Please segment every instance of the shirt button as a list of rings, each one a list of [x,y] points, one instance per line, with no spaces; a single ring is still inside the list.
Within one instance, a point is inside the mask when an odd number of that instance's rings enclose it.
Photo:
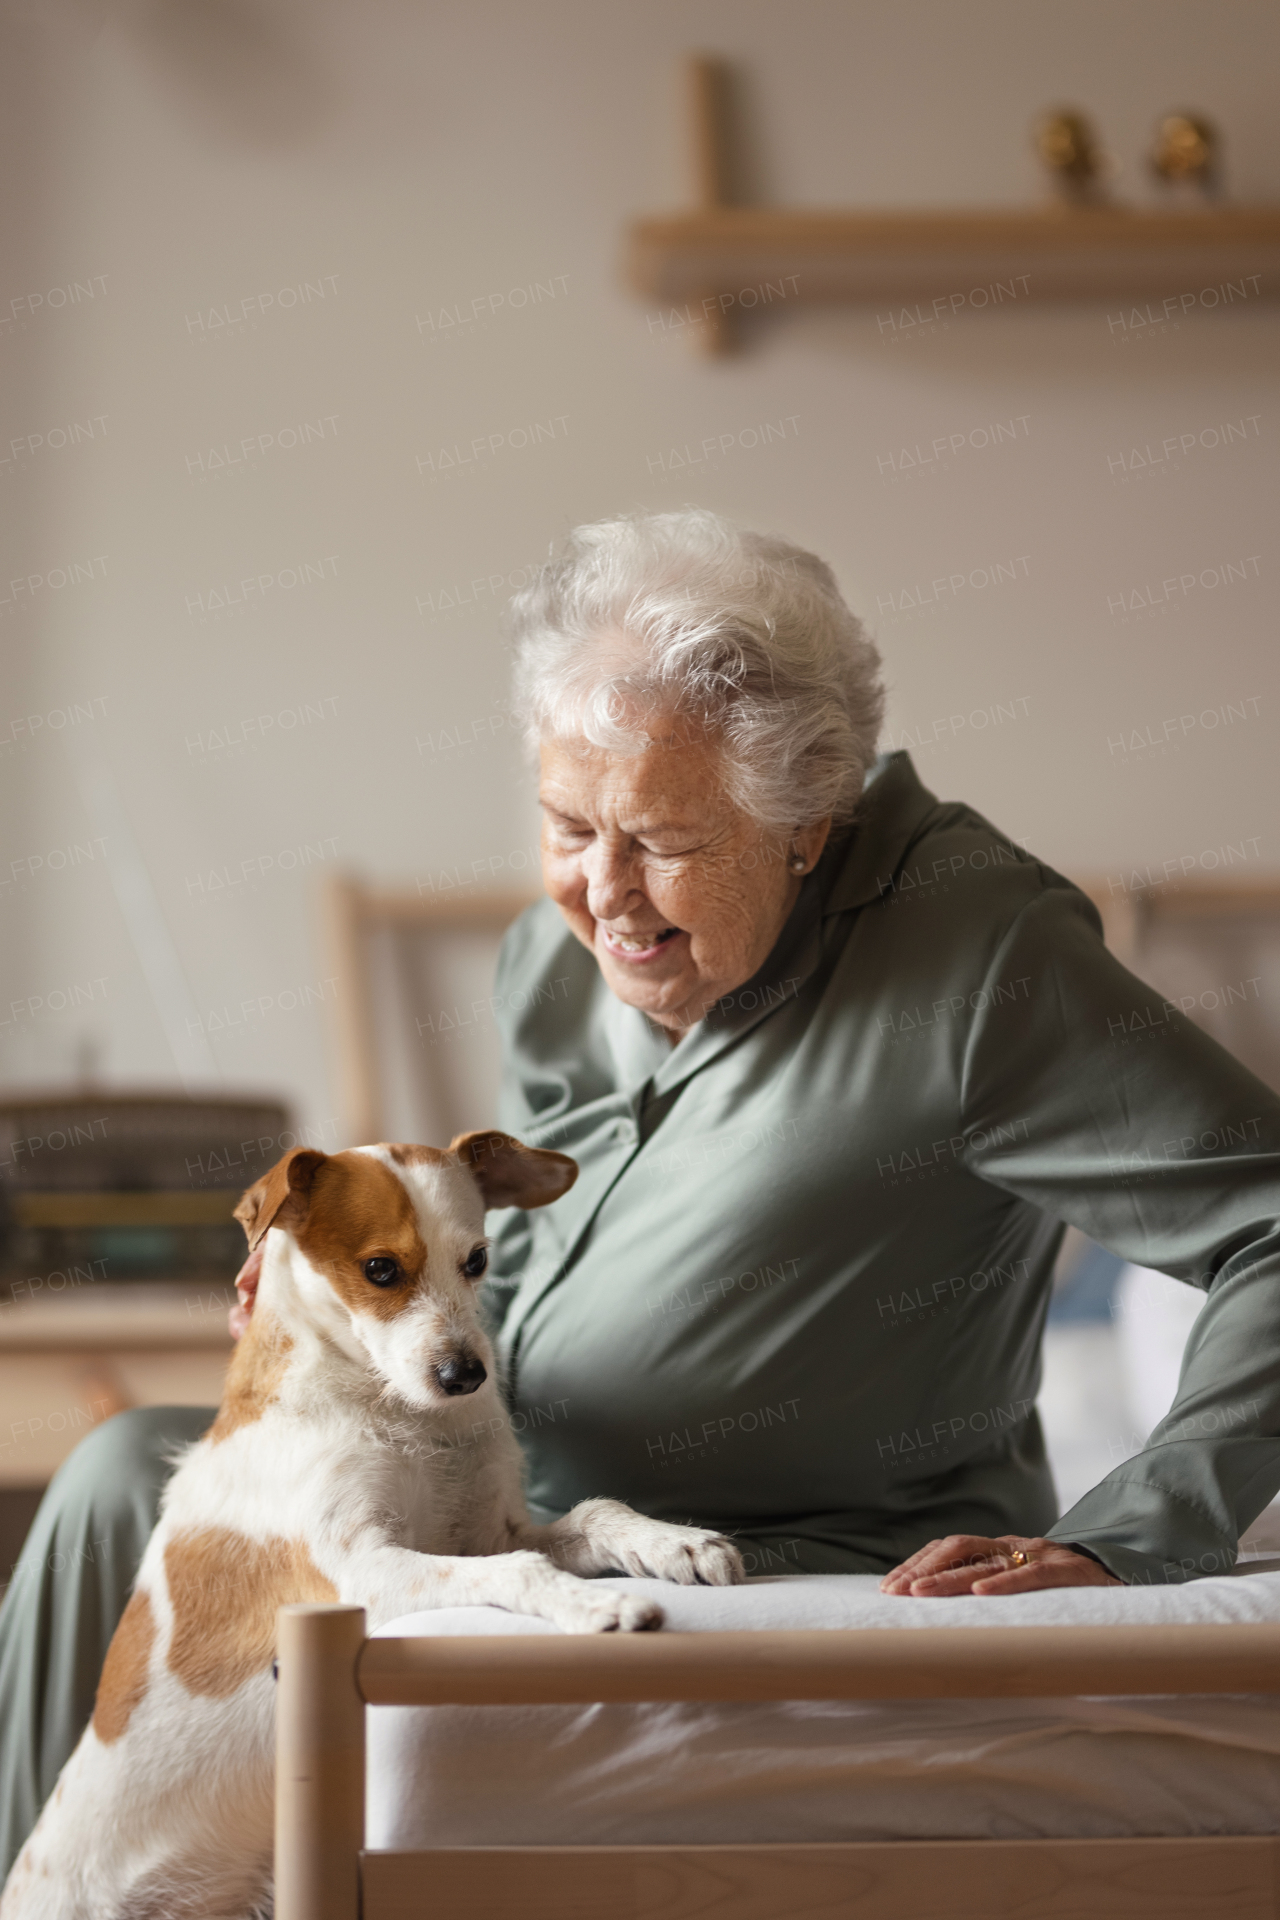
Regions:
[[[638,1137],[634,1124],[627,1120],[618,1120],[612,1125],[611,1136],[617,1144],[633,1145]]]

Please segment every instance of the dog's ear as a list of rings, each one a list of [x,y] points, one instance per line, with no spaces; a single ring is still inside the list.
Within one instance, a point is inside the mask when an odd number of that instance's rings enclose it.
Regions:
[[[570,1157],[554,1151],[530,1148],[511,1136],[494,1130],[481,1130],[459,1135],[451,1143],[450,1150],[470,1169],[479,1184],[487,1208],[519,1207],[529,1209],[548,1205],[568,1191],[578,1177],[578,1164]]]
[[[268,1173],[245,1192],[234,1210],[234,1217],[243,1225],[251,1252],[257,1247],[271,1226],[299,1226],[305,1218],[310,1200],[311,1188],[318,1170],[328,1156],[315,1149],[295,1148],[283,1157]]]

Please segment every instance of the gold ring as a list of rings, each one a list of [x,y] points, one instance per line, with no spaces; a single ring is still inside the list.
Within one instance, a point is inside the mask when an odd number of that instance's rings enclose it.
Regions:
[[[1031,1564],[1031,1557],[1025,1550],[1018,1548],[1013,1551],[1010,1557],[1012,1566],[1018,1568]]]

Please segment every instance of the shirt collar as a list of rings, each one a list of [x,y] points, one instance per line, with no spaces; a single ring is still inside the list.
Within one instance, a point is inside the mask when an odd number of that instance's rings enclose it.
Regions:
[[[823,898],[822,912],[824,917],[871,903],[889,887],[923,820],[940,802],[921,782],[906,751],[895,751],[880,756],[870,769],[854,825],[826,848],[814,874]]]

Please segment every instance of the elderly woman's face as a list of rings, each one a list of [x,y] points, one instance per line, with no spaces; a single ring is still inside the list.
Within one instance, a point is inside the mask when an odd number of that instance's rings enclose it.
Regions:
[[[545,884],[575,935],[592,951],[612,992],[669,1030],[674,1042],[718,1000],[751,977],[767,957],[799,892],[800,879],[788,868],[788,856],[797,848],[812,866],[826,837],[826,823],[779,843],[734,805],[724,788],[719,749],[704,736],[675,733],[631,754],[612,753],[579,739],[544,741],[541,754],[542,858]]]

